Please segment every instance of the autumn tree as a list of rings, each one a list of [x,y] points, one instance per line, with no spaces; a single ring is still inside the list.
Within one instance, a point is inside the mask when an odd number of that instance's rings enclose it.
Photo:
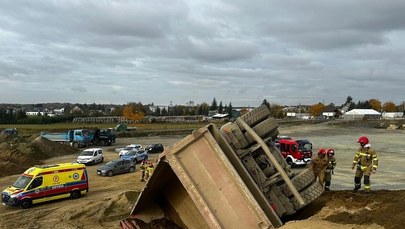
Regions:
[[[380,111],[381,109],[381,102],[379,100],[375,99],[371,99],[370,98],[369,103],[372,109],[377,110],[375,111]]]
[[[270,115],[275,118],[284,118],[285,115],[284,114],[283,107],[281,105],[275,104],[271,104],[271,105],[269,104]]]
[[[242,116],[250,111],[246,108],[242,108],[240,111],[240,116]]]
[[[323,111],[325,107],[326,106],[322,103],[318,103],[318,104],[313,105],[309,107],[309,112],[311,115],[312,116],[320,116]]]
[[[135,120],[140,120],[145,117],[144,116],[145,113],[143,105],[140,103],[129,103],[123,107],[123,115],[126,119],[137,121]]]
[[[389,101],[390,102],[385,102],[382,107],[385,112],[395,112],[397,111],[396,106],[394,103]]]

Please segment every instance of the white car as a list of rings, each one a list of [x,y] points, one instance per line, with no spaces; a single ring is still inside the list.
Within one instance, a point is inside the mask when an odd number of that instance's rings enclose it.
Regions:
[[[100,163],[104,161],[104,157],[103,152],[101,148],[89,148],[91,149],[86,149],[81,152],[77,159],[77,162],[82,164],[91,165],[98,163]]]
[[[124,148],[119,151],[119,157],[120,157],[128,153],[129,151],[134,150],[141,150],[141,149],[143,150],[144,149],[142,145],[138,144],[131,144],[129,145],[128,145]]]

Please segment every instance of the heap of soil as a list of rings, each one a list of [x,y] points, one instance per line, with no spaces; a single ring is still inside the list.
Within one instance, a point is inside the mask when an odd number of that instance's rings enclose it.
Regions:
[[[11,138],[8,136],[4,136],[2,133],[0,136],[0,177],[16,174],[23,173],[27,169],[35,165],[42,164],[41,160],[42,160],[57,156],[77,153],[77,149],[67,145],[63,145],[59,143],[50,141],[50,140],[40,137],[30,142],[20,142],[18,138]]]
[[[361,191],[355,193],[345,190],[337,191],[326,192],[307,207],[298,212],[290,218],[286,224],[282,227],[283,229],[302,228],[324,228],[325,224],[329,228],[385,228],[389,229],[400,228],[405,224],[405,218],[403,214],[405,211],[405,192],[402,190],[384,190],[372,191],[372,194],[366,194]],[[319,222],[314,224],[314,221]],[[334,225],[338,227],[330,226]]]

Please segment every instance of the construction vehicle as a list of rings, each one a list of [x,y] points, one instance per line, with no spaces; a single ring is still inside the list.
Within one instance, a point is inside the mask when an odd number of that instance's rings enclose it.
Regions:
[[[69,130],[66,132],[57,133],[41,132],[40,136],[49,140],[61,143],[70,145],[76,148],[89,146],[96,145],[106,146],[106,145],[110,146],[111,144],[115,142],[116,137],[114,131],[102,129],[81,129]]]
[[[278,124],[275,119],[271,118],[269,109],[263,105],[240,117],[234,122],[228,123],[219,128],[214,124],[210,124],[195,131],[164,151],[160,156],[153,174],[140,194],[128,218],[121,221],[121,228],[151,228],[163,221],[182,228],[273,228],[281,226],[283,217],[295,214],[299,210],[311,203],[323,193],[323,187],[315,179],[313,171],[309,169],[305,169],[298,173],[293,171],[287,163],[273,142],[278,134]]]

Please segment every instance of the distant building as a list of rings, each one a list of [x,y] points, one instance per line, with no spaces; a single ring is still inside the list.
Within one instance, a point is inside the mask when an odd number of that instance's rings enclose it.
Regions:
[[[382,117],[381,113],[376,111],[372,109],[353,109],[349,111],[342,115],[343,119],[379,119]]]
[[[59,115],[63,115],[65,111],[65,108],[62,108],[58,109],[54,109],[53,112],[54,114]]]
[[[400,119],[404,118],[404,113],[402,112],[383,112],[382,114],[382,118],[385,119]]]
[[[75,113],[83,113],[83,110],[77,106],[73,107],[70,111],[70,114]]]
[[[287,112],[286,115],[287,118],[294,118],[299,119],[308,120],[313,118],[309,113],[291,112]]]

